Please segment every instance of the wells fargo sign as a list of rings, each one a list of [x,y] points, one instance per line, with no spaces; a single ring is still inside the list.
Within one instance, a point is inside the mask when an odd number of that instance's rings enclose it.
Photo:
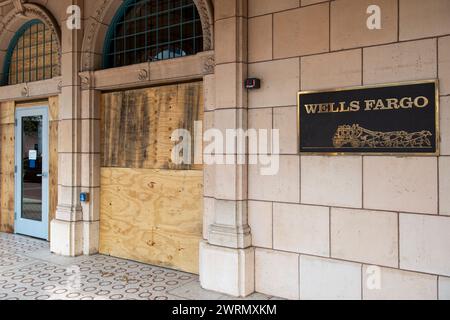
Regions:
[[[435,155],[439,153],[439,109],[438,105],[439,97],[437,80],[421,82],[364,87],[349,88],[330,91],[300,92],[298,98],[299,134],[300,152],[318,154],[387,154],[412,154]]]

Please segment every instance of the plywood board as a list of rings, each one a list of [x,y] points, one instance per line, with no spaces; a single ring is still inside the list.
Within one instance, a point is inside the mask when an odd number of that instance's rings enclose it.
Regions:
[[[15,106],[14,102],[13,102],[7,101],[9,102],[1,102],[0,105],[0,125],[7,124],[14,124],[15,112]]]
[[[1,207],[0,222],[0,232],[10,233],[14,233],[14,210],[10,210],[2,208]]]
[[[1,212],[0,221],[0,231],[5,232],[13,232],[14,228],[14,164],[14,145],[15,141],[14,132],[14,124],[4,124],[0,126],[0,135],[1,139],[0,154],[1,182],[0,189],[1,187],[1,204],[0,208]]]
[[[58,129],[59,121],[50,121],[49,128],[49,224],[55,218],[58,201]]]
[[[55,97],[49,97],[48,101],[49,111],[49,121],[58,121],[59,119],[59,97],[57,96],[53,96]]]
[[[102,94],[101,126],[102,167],[130,168],[202,170],[202,166],[188,165],[176,165],[171,160],[172,148],[177,144],[171,141],[171,135],[175,129],[188,129],[191,133],[193,146],[194,132],[194,121],[201,121],[203,117],[203,88],[201,82],[175,85]]]
[[[48,104],[48,99],[39,99],[37,100],[33,100],[19,101],[15,102],[15,106],[16,108],[31,107],[35,107],[44,106]]]
[[[59,116],[59,96],[49,97],[48,101],[49,119],[49,187],[49,229],[51,221],[56,217],[56,211],[58,203],[58,138]]]
[[[104,254],[158,265],[193,273],[198,273],[199,249],[199,243],[202,238],[202,220],[203,176],[202,171],[139,169],[101,168],[101,203],[100,226],[100,252]]]

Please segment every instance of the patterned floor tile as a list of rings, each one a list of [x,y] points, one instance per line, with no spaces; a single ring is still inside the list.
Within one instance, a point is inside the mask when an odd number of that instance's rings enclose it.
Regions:
[[[49,246],[47,242],[16,235],[4,234],[0,233],[0,300],[185,300],[205,300],[232,299],[230,297],[217,293],[204,290],[200,287],[198,276],[183,272],[102,255],[85,256],[74,258],[62,257],[50,253]],[[263,295],[257,295],[248,298],[253,299],[266,299],[270,298]]]

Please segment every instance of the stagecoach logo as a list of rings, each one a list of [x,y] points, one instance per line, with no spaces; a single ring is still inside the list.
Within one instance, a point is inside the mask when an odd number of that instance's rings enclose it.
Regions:
[[[330,91],[304,92],[299,93],[299,137],[301,153],[328,154],[353,154],[357,153],[372,154],[438,154],[438,122],[438,101],[439,97],[437,81],[424,81],[426,82],[342,89]]]
[[[425,131],[413,133],[409,133],[404,131],[392,132],[384,133],[386,132],[377,132],[362,128],[358,125],[354,125],[352,126],[340,126],[333,139],[333,146],[336,148],[341,148],[347,145],[349,145],[354,148],[368,147],[371,148],[402,148],[431,147],[431,142],[430,138],[433,134],[429,131]]]

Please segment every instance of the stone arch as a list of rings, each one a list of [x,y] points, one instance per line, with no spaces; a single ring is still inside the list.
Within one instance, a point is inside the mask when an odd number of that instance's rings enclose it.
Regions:
[[[23,11],[19,12],[14,9],[5,15],[0,21],[0,74],[3,73],[4,61],[9,46],[17,31],[26,23],[31,20],[38,19],[41,21],[56,35],[59,47],[61,49],[61,31],[56,20],[46,8],[34,3],[25,3],[23,6]],[[61,58],[61,51],[60,56]]]
[[[214,22],[213,6],[210,0],[193,0],[196,6],[200,16],[202,24],[203,31],[204,51],[208,51],[213,49],[214,45],[214,34],[213,30]]]
[[[82,52],[81,63],[82,71],[91,71],[100,69],[101,65],[104,42],[108,28],[117,11],[122,4],[124,0],[100,0],[96,8],[86,24],[84,37],[82,47]],[[214,24],[213,17],[213,6],[210,0],[193,0],[196,6],[201,19],[203,31],[204,51],[208,51],[213,49],[214,41],[213,37],[214,35],[213,28]]]

